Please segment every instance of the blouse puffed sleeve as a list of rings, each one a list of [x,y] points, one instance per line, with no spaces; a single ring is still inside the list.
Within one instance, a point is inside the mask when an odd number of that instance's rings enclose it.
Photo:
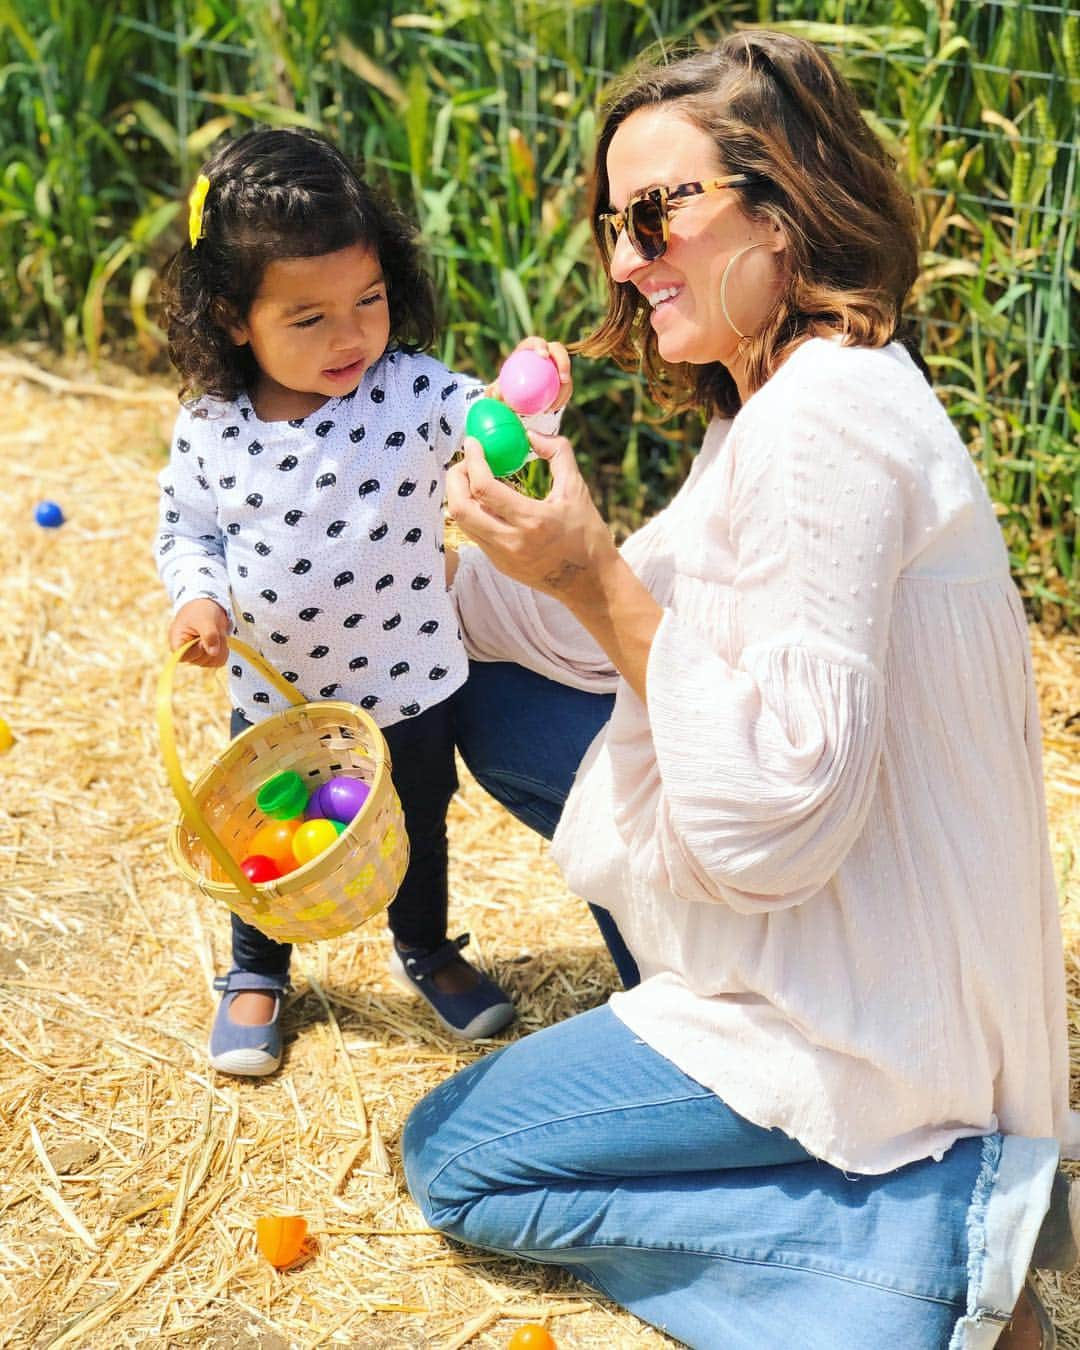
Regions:
[[[558,600],[522,585],[500,573],[477,546],[462,548],[452,593],[466,650],[472,659],[482,661],[512,661],[559,683],[590,692],[613,692],[618,683],[618,674],[604,650]]]
[[[919,471],[903,432],[906,376],[889,357],[839,350],[811,387],[790,379],[748,414],[734,439],[728,530],[736,562],[730,630],[722,644],[693,609],[666,608],[652,645],[647,671],[648,759],[619,743],[619,718],[608,732],[619,827],[637,870],[683,900],[721,902],[746,913],[790,907],[811,897],[834,875],[863,826],[876,785],[885,716],[885,656],[896,583],[918,529]]]
[[[468,409],[475,400],[483,396],[485,387],[479,379],[449,369],[429,356],[413,357],[413,367],[420,369],[413,381],[414,390],[422,384],[425,390],[429,389],[431,426],[429,431],[440,469],[444,472],[459,450],[463,436]]]

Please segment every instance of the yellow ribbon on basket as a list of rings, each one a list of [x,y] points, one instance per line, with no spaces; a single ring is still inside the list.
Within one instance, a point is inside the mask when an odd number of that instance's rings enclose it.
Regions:
[[[186,820],[240,893],[259,911],[267,909],[267,901],[249,880],[219,838],[199,808],[181,767],[177,751],[172,711],[175,671],[187,650],[195,644],[196,638],[171,653],[159,676],[156,698],[156,717],[163,758],[171,787]],[[227,638],[229,650],[241,656],[294,705],[302,705],[307,701],[247,644],[235,638]]]

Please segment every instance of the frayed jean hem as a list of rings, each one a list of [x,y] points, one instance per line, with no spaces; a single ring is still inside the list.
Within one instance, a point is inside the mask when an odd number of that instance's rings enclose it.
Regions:
[[[968,1219],[969,1276],[967,1313],[957,1322],[948,1350],[988,1350],[995,1345],[1021,1293],[1036,1240],[1049,1205],[1060,1149],[1056,1139],[1036,1139],[1017,1136],[989,1136],[984,1142],[982,1163]]]

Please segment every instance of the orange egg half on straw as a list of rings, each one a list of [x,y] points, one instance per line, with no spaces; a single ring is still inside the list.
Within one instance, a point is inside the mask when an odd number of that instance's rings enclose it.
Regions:
[[[546,1327],[533,1323],[528,1323],[518,1328],[514,1333],[508,1345],[507,1350],[556,1350],[556,1342]]]
[[[303,1217],[294,1215],[272,1215],[256,1218],[256,1240],[259,1251],[276,1268],[282,1268],[294,1262],[301,1253],[307,1233],[307,1223]]]

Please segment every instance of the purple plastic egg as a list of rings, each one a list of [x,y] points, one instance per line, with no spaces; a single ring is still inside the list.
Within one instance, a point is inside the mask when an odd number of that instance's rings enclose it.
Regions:
[[[370,787],[364,780],[343,776],[336,776],[321,786],[318,794],[323,813],[329,819],[349,823],[361,809],[369,794]]]
[[[319,818],[326,818],[327,814],[322,805],[321,797],[325,783],[316,788],[311,794],[306,808],[304,813],[305,819],[309,820]]]

